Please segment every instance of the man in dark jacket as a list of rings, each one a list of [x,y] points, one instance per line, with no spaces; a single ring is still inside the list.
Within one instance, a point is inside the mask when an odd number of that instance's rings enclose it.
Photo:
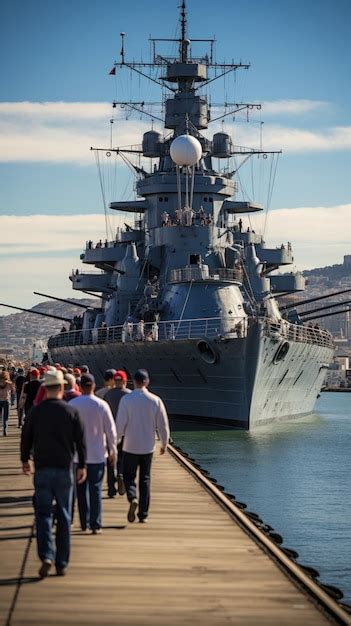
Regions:
[[[64,378],[61,371],[54,368],[44,374],[44,383],[47,393],[47,399],[37,406],[33,407],[26,418],[22,431],[21,446],[22,471],[27,475],[31,475],[30,455],[32,449],[35,469],[34,477],[36,525],[38,555],[42,562],[39,572],[41,578],[47,577],[55,559],[56,575],[65,575],[69,560],[72,488],[73,484],[72,465],[75,448],[78,454],[77,482],[82,483],[86,478],[84,428],[77,410],[62,400],[64,391]],[[56,534],[56,552],[53,544],[52,531],[53,501],[56,502],[57,527]]]

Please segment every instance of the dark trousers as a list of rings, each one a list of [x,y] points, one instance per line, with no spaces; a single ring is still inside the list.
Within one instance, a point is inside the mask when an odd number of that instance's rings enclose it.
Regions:
[[[137,498],[136,477],[137,471],[139,467],[139,482],[138,486],[139,494],[139,506],[138,515],[139,519],[143,519],[147,518],[149,509],[150,499],[151,468],[153,453],[137,455],[123,451],[123,476],[128,500],[131,501],[135,498]]]
[[[102,483],[104,474],[105,462],[95,464],[87,463],[87,480],[81,484],[77,484],[77,498],[81,527],[84,531],[89,526],[92,530],[101,528],[102,522]]]
[[[5,436],[7,433],[8,426],[9,412],[9,402],[6,400],[2,401],[1,399],[0,404],[0,413],[2,413],[2,417],[3,433]]]
[[[107,458],[106,462],[107,476],[108,496],[112,496],[117,494],[116,485],[116,469],[117,471],[117,476],[123,477],[123,452],[122,448],[123,442],[123,437],[121,441],[117,446],[117,450],[118,454],[117,459],[117,465],[111,464]]]
[[[36,532],[37,538],[38,555],[41,560],[47,559],[55,561],[56,565],[61,568],[67,566],[69,561],[70,545],[71,505],[73,479],[71,470],[59,468],[41,468],[36,470],[34,477],[35,495]],[[56,534],[56,551],[54,546],[52,533],[53,517],[53,506],[54,500],[56,503],[56,517],[57,521]]]
[[[24,410],[19,408],[19,400],[21,393],[21,391],[16,391],[17,405],[16,403],[17,408],[18,422],[18,427],[21,427],[23,422]]]
[[[111,463],[110,462],[108,458],[106,461],[107,478],[108,494],[109,496],[113,496],[117,494],[116,485],[116,465]]]

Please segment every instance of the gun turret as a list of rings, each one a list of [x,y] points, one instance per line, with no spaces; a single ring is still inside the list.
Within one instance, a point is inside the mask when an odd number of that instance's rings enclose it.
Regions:
[[[298,301],[299,302],[292,303],[287,305],[280,308],[281,312],[284,312],[290,309],[295,308],[298,306],[302,306],[302,305],[321,300],[338,295],[350,292],[351,291],[350,287],[349,289],[347,289],[316,297]]]
[[[70,323],[73,320],[70,318],[63,317],[61,316],[57,316],[55,315],[33,310],[6,304],[0,302],[0,306],[2,306],[34,314],[56,319]]]
[[[75,306],[80,307],[86,309],[90,309],[101,310],[98,308],[93,306],[87,305],[86,305],[65,299],[38,292],[32,292],[36,295],[42,296],[51,299],[66,303]]]

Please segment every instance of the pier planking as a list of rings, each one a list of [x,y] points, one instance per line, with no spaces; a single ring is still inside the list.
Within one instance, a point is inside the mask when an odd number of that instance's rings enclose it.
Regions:
[[[238,624],[243,625],[323,625],[331,622],[310,600],[245,533],[192,476],[169,454],[162,457],[156,455],[153,470],[152,499],[149,524],[128,524],[126,517],[128,505],[125,497],[103,498],[103,534],[99,536],[86,535],[73,527],[71,562],[67,576],[61,579],[53,575],[39,582],[35,539],[30,540],[34,514],[29,499],[32,493],[31,480],[21,475],[19,457],[19,430],[15,429],[15,418],[12,414],[8,438],[0,438],[0,530],[1,548],[0,571],[0,613],[3,624],[8,626],[73,625],[173,626]]]

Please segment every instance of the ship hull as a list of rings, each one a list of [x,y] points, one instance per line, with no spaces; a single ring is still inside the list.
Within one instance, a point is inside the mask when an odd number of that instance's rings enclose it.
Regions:
[[[279,345],[276,338],[265,335],[261,324],[256,324],[250,330],[247,337],[210,340],[206,338],[171,341],[108,343],[56,347],[51,349],[51,357],[54,362],[87,364],[100,385],[105,370],[112,367],[125,369],[130,376],[140,367],[148,368],[151,378],[151,390],[163,398],[169,415],[247,430],[252,430],[275,421],[292,419],[312,412],[317,397],[323,384],[327,366],[332,359],[333,349],[329,346],[293,341],[288,341],[288,353],[279,362],[275,358]],[[206,340],[210,352],[204,354],[199,343]]]

